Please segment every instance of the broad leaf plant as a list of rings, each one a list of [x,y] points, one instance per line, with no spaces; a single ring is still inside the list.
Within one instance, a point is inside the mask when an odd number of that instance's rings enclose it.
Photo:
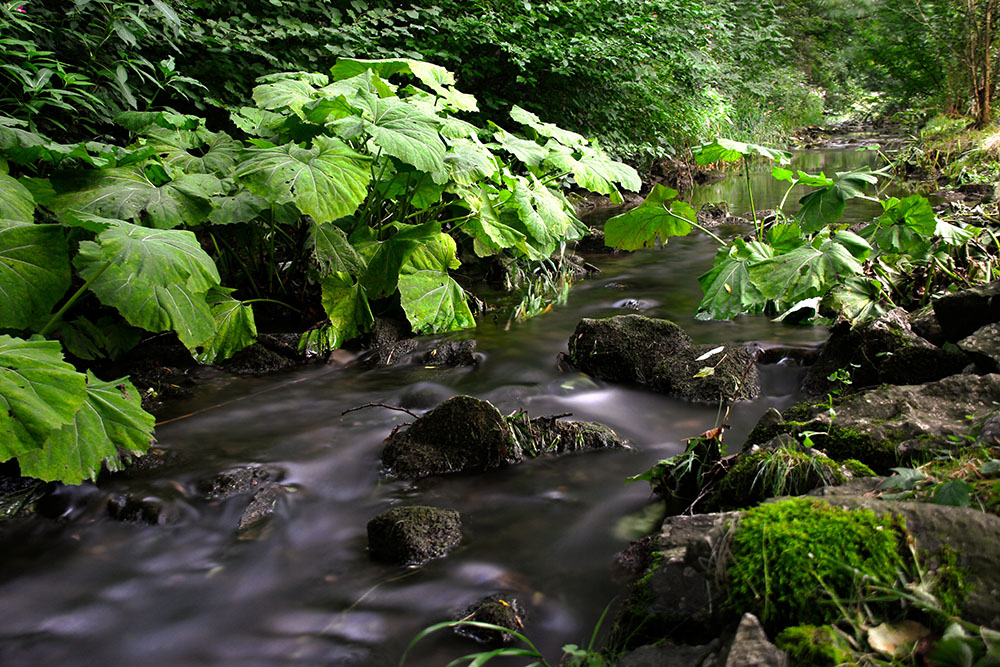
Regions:
[[[374,313],[398,307],[416,333],[434,333],[476,326],[467,295],[453,274],[463,258],[502,255],[510,261],[542,262],[587,231],[556,184],[570,182],[621,201],[620,189],[639,190],[637,172],[607,157],[600,146],[514,106],[511,128],[474,126],[460,116],[478,108],[475,98],[458,90],[449,70],[423,61],[340,59],[329,73],[290,72],[261,77],[250,105],[231,110],[232,132],[210,130],[202,118],[167,111],[122,113],[116,121],[134,137],[127,147],[99,143],[58,144],[9,117],[0,120],[0,461],[16,458],[24,475],[76,484],[95,475],[105,466],[113,470],[149,449],[154,419],[140,407],[140,395],[126,377],[104,382],[86,368],[86,361],[122,355],[149,333],[170,332],[203,364],[224,360],[256,340],[253,303],[292,293],[314,294],[326,319],[303,336],[301,346],[331,350],[371,329]]]

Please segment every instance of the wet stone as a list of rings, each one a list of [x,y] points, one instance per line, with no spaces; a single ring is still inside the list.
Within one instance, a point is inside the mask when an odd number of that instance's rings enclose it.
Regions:
[[[142,498],[126,494],[110,499],[108,505],[108,513],[111,518],[119,521],[133,523],[145,523],[153,525],[162,525],[170,522],[173,518],[168,510],[168,506],[163,500],[156,498]]]
[[[460,341],[447,341],[440,344],[425,353],[421,357],[421,362],[426,365],[435,366],[474,366],[479,363],[475,355],[477,343],[473,340],[462,340]]]
[[[969,336],[958,342],[958,347],[970,357],[981,372],[992,373],[1000,371],[1000,324],[994,323],[982,327]]]
[[[526,615],[522,605],[514,596],[504,593],[496,593],[477,601],[458,616],[455,620],[465,620],[491,624],[502,627],[514,632],[523,633]],[[515,643],[517,638],[508,632],[466,625],[459,625],[454,628],[456,634],[486,645],[503,645]]]
[[[263,539],[269,534],[280,505],[289,492],[286,488],[276,484],[270,484],[257,491],[242,514],[237,527],[237,540],[248,541]]]
[[[983,326],[1000,321],[1000,281],[995,281],[987,284],[943,296],[933,303],[934,312],[942,327],[946,339],[955,342],[968,336]]]
[[[284,472],[275,467],[259,466],[245,466],[221,472],[211,477],[201,479],[196,482],[195,487],[198,494],[207,500],[213,500],[222,499],[254,490],[267,483],[279,481]]]
[[[757,348],[738,344],[721,346],[695,345],[679,326],[668,320],[647,318],[639,315],[622,315],[603,319],[582,319],[569,341],[570,360],[578,369],[595,377],[612,382],[636,383],[657,391],[694,402],[715,404],[721,399],[752,399],[760,392],[759,375],[755,362]]]
[[[444,556],[461,543],[461,516],[455,510],[421,506],[393,507],[375,517],[367,524],[369,551],[373,558],[390,563],[419,564],[431,559]]]

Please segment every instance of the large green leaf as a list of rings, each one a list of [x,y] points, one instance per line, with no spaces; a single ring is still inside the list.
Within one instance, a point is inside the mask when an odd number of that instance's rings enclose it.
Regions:
[[[71,277],[68,250],[64,231],[59,225],[39,225],[0,222],[0,329],[26,329],[38,318],[49,314],[69,286]]]
[[[173,330],[189,349],[194,349],[212,336],[216,329],[215,318],[206,300],[207,290],[219,284],[219,275],[213,261],[202,249],[193,233],[179,230],[153,230],[126,223],[120,223],[100,233],[95,240],[82,242],[74,263],[84,281],[94,279],[91,288],[102,302],[117,309],[130,324],[154,332]]]
[[[148,132],[146,141],[148,145],[154,148],[162,161],[188,173],[214,174],[220,177],[227,177],[235,166],[242,150],[242,145],[223,132],[211,132],[203,128],[195,130],[170,130],[159,128]]]
[[[537,242],[536,247],[545,255],[549,255],[560,241],[571,240],[580,237],[569,233],[580,223],[567,209],[562,200],[558,198],[532,174],[528,177],[518,176],[514,182],[514,194],[513,201],[517,208],[518,215],[530,234]]]
[[[49,481],[59,480],[69,484],[78,484],[85,479],[94,479],[104,463],[112,471],[122,468],[122,455],[140,455],[148,450],[153,440],[154,417],[141,408],[139,393],[127,378],[103,382],[88,371],[86,378],[85,400],[75,415],[73,421],[49,436],[43,449],[35,449],[17,456],[22,474]]]
[[[396,222],[391,226],[397,232],[385,241],[370,240],[359,243],[352,234],[351,242],[368,260],[362,283],[369,298],[380,298],[391,295],[397,289],[399,275],[403,265],[416,248],[440,234],[440,223],[434,221],[420,225],[408,225]],[[358,234],[370,233],[367,229]]]
[[[493,202],[494,187],[480,186],[478,190],[463,190],[462,195],[463,200],[470,208],[472,213],[469,219],[461,228],[474,239],[474,251],[478,257],[491,256],[503,249],[514,247],[522,248],[524,253],[532,259],[541,260],[546,256],[527,245],[525,233],[505,223]]]
[[[211,197],[219,190],[219,180],[207,174],[184,174],[162,185],[154,184],[140,165],[131,167],[71,172],[52,179],[58,193],[50,205],[61,218],[72,210],[87,212],[106,217],[132,221],[160,229],[170,229],[182,225],[195,225],[205,221],[212,211]]]
[[[205,298],[215,319],[215,333],[201,345],[201,351],[194,356],[201,363],[213,363],[225,360],[256,341],[257,331],[252,306],[233,298],[230,294],[235,290],[228,288],[212,287]]]
[[[86,398],[85,376],[75,370],[72,365],[64,361],[60,343],[36,338],[28,341],[0,334],[0,462],[31,450],[41,448],[52,433],[73,421],[76,413]]]
[[[321,275],[325,276],[335,272],[342,272],[356,277],[364,270],[365,262],[350,243],[345,233],[338,227],[330,223],[319,223],[314,220],[310,227],[310,240],[313,251],[313,257],[320,269]]]
[[[834,185],[829,186],[809,193],[800,199],[801,208],[796,212],[795,217],[804,232],[809,233],[817,232],[827,224],[837,221],[843,215],[846,205],[846,200],[841,190]]]
[[[475,321],[466,301],[463,290],[448,274],[448,268],[458,268],[459,263],[456,257],[456,246],[454,240],[446,234],[439,234],[413,251],[401,270],[399,278],[399,287],[401,304],[415,333],[433,333],[475,327]]]
[[[859,276],[848,277],[841,285],[833,288],[825,298],[827,305],[838,311],[852,324],[875,319],[889,310],[891,306],[888,302],[881,282]]]
[[[607,246],[631,251],[644,247],[654,247],[658,238],[665,244],[668,237],[685,236],[692,230],[691,222],[696,222],[696,215],[689,205],[677,201],[667,204],[677,196],[678,192],[661,184],[657,184],[643,202],[638,206],[624,213],[609,219],[605,224],[605,242]]]
[[[262,212],[268,209],[268,201],[240,186],[233,194],[213,197],[212,201],[214,208],[209,218],[209,223],[216,225],[243,223],[249,222],[260,216]]]
[[[466,139],[453,139],[448,142],[450,146],[444,158],[447,170],[452,180],[461,185],[470,186],[483,180],[493,177],[498,171],[497,159],[490,150],[476,140]]]
[[[729,247],[721,249],[712,269],[698,278],[704,294],[703,299],[699,307],[698,319],[730,319],[740,314],[760,310],[768,300],[754,284],[750,277],[749,269],[756,264],[772,257],[774,253],[770,246],[756,241],[747,242],[737,237]]]
[[[446,186],[437,183],[431,175],[414,170],[407,165],[398,165],[403,168],[388,177],[384,177],[377,187],[378,193],[383,199],[394,200],[400,204],[406,204],[414,210],[426,210],[440,201]]]
[[[16,179],[8,175],[6,171],[6,164],[0,157],[0,219],[6,219],[29,223],[33,221],[34,217],[35,201],[30,191]]]
[[[791,154],[786,151],[771,148],[756,144],[740,142],[724,138],[716,138],[713,142],[693,147],[692,152],[698,164],[703,166],[719,161],[732,162],[755,155],[783,164],[788,164],[791,160]]]
[[[332,349],[338,348],[346,342],[371,329],[373,319],[364,290],[359,283],[344,274],[334,273],[323,278],[320,283],[322,292],[321,301],[331,325],[326,332],[328,347]]]
[[[577,133],[563,129],[553,124],[542,121],[537,115],[514,104],[509,114],[512,119],[531,128],[541,136],[554,139],[561,144],[568,147],[577,148],[583,147],[588,143],[585,137]]]
[[[641,179],[632,167],[610,159],[597,147],[583,147],[579,156],[570,149],[549,145],[550,152],[544,163],[557,169],[571,173],[575,182],[580,186],[591,191],[609,196],[614,203],[623,203],[623,198],[614,184],[618,184],[630,191],[638,191],[641,187]]]
[[[67,352],[80,359],[91,360],[106,358],[116,360],[140,343],[142,331],[125,323],[118,317],[102,316],[95,323],[82,315],[71,321],[61,320],[53,328],[52,335],[62,339]]]
[[[339,58],[331,70],[331,75],[334,80],[341,80],[356,76],[370,70],[383,79],[387,79],[394,75],[403,74],[411,74],[433,91],[435,95],[445,100],[450,108],[460,111],[478,111],[475,98],[454,89],[455,79],[453,74],[444,67],[423,61],[408,59],[394,59],[372,60],[345,58]]]
[[[782,304],[791,304],[806,299],[823,295],[838,283],[851,276],[861,273],[862,265],[852,252],[857,241],[865,242],[852,234],[855,238],[847,240],[853,247],[847,246],[839,240],[832,238],[817,242],[820,247],[802,246],[782,255],[759,262],[749,268],[749,275],[763,295]]]
[[[550,149],[541,145],[533,140],[521,138],[509,133],[502,129],[497,127],[494,137],[500,147],[513,155],[524,164],[530,168],[538,168],[549,155]]]
[[[330,222],[354,213],[365,198],[371,176],[367,158],[353,150],[340,140],[318,135],[308,149],[292,144],[260,149],[249,149],[246,160],[237,168],[236,176],[244,180],[251,191],[269,201],[280,204],[294,202],[299,209],[321,223]]]
[[[306,117],[301,107],[313,101],[318,97],[317,86],[323,86],[329,81],[326,76],[318,74],[296,73],[279,74],[263,78],[268,81],[254,88],[252,95],[254,100],[260,108],[269,111],[277,111],[287,108],[302,119]]]
[[[359,90],[352,103],[362,110],[364,126],[376,146],[384,152],[422,171],[431,173],[443,171],[446,148],[438,131],[439,122],[435,116],[430,115],[394,97],[382,98],[366,90]]]

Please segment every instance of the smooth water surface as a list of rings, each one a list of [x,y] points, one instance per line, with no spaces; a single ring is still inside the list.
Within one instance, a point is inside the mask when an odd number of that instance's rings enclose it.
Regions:
[[[575,285],[566,304],[544,315],[509,327],[486,316],[478,329],[458,335],[477,339],[482,361],[474,368],[315,366],[253,380],[211,375],[193,400],[174,403],[157,433],[159,447],[172,462],[163,472],[68,492],[68,508],[60,521],[37,518],[0,525],[0,606],[6,611],[0,629],[0,665],[244,665],[396,665],[409,640],[425,626],[454,617],[475,600],[501,590],[517,597],[528,607],[527,631],[551,662],[558,662],[563,643],[585,643],[606,604],[623,593],[611,564],[614,554],[654,525],[638,516],[652,500],[647,483],[625,484],[626,478],[683,449],[684,440],[716,425],[717,407],[687,404],[635,388],[603,384],[576,372],[559,370],[558,359],[579,319],[634,312],[676,320],[699,344],[751,340],[767,345],[816,345],[825,338],[825,329],[777,324],[759,316],[730,322],[698,322],[692,318],[701,295],[695,278],[710,266],[715,244],[703,235],[673,240],[662,250],[588,257],[603,273]],[[423,411],[460,392],[490,400],[506,414],[522,408],[532,416],[572,413],[571,419],[602,421],[633,442],[634,451],[595,452],[538,460],[486,474],[434,478],[415,483],[382,480],[379,469],[381,443],[394,427],[410,419],[406,414],[377,408],[340,414],[372,401]],[[397,503],[452,507],[462,512],[465,538],[459,550],[417,569],[373,563],[366,554],[366,522],[378,513]],[[259,542],[236,542],[233,531],[249,498],[245,495],[211,503],[198,499],[193,482],[221,470],[253,462],[284,468],[291,493],[272,532]],[[765,396],[734,408],[727,440],[735,449],[767,406],[785,407],[795,400],[801,368],[778,365],[763,367]],[[165,526],[122,524],[105,518],[107,495],[139,484],[147,495],[168,501],[175,521]],[[478,647],[444,633],[420,643],[407,665],[441,665]],[[870,156],[845,150],[808,153],[812,171],[842,169]],[[741,211],[740,178],[695,193],[695,201],[728,198]],[[769,190],[770,177],[761,171],[757,206],[773,207],[784,190]]]

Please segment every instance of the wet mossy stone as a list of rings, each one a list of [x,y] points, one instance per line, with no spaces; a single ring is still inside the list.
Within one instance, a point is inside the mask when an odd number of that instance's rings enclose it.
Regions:
[[[387,438],[382,455],[382,462],[392,475],[406,479],[414,479],[432,475],[468,471],[481,471],[520,461],[522,456],[507,420],[491,403],[468,396],[456,396],[445,401],[419,418],[407,428],[396,432]]]
[[[461,515],[455,510],[423,506],[392,507],[373,518],[367,525],[369,551],[374,559],[391,563],[418,564],[445,555],[461,543]]]
[[[783,496],[799,496],[823,486],[835,486],[845,482],[847,477],[836,462],[822,453],[798,446],[794,438],[785,435],[778,436],[770,443],[751,451],[746,450],[738,455],[735,463],[719,484],[710,501],[710,506],[721,509],[737,509],[755,505],[768,498]]]
[[[507,645],[518,641],[512,632],[523,633],[526,615],[522,605],[513,595],[502,593],[495,593],[476,602],[461,613],[455,620],[461,620],[485,623],[505,628],[511,632],[504,632],[499,630],[478,627],[470,625],[457,625],[454,629],[456,634],[486,645]]]
[[[807,623],[826,624],[838,620],[842,614],[831,594],[841,601],[852,599],[859,576],[868,577],[872,584],[891,588],[904,565],[900,552],[906,538],[900,521],[892,515],[880,516],[868,508],[845,509],[814,499],[793,499],[761,505],[745,512],[734,529],[726,555],[726,607],[757,614],[767,628],[779,628]]]
[[[576,368],[595,377],[612,382],[636,383],[657,391],[694,402],[717,403],[721,399],[750,399],[756,397],[760,390],[758,371],[754,362],[757,350],[743,345],[725,345],[721,351],[700,360],[699,358],[715,349],[710,345],[692,345],[690,338],[679,326],[668,320],[647,318],[639,315],[624,315],[601,319],[582,319],[569,340],[570,359]],[[702,375],[701,370],[710,367],[714,369],[710,374]]]
[[[462,472],[479,472],[521,462],[525,459],[548,454],[560,454],[588,449],[627,448],[627,444],[609,428],[601,424],[586,422],[563,422],[553,418],[542,417],[530,419],[522,412],[505,418],[491,403],[468,396],[455,396],[445,401],[419,418],[407,428],[396,431],[387,438],[382,454],[382,463],[390,475],[404,479],[418,479],[432,475]]]
[[[830,376],[842,370],[850,371],[852,390],[884,384],[917,384],[937,380],[960,372],[969,363],[965,355],[937,347],[913,332],[905,310],[897,308],[872,321],[855,326],[842,325],[835,328],[816,361],[808,370],[803,381],[803,388],[809,396],[820,397],[841,388],[836,380],[831,380]]]
[[[917,385],[882,386],[844,397],[834,403],[832,414],[828,403],[802,403],[782,413],[782,421],[777,421],[772,414],[749,434],[747,442],[748,446],[783,433],[794,435],[810,432],[815,447],[838,462],[853,458],[880,474],[887,474],[891,468],[903,463],[922,460],[935,450],[952,450],[974,441],[983,417],[993,412],[1000,401],[1000,374],[991,374],[980,376],[963,374]]]
[[[268,483],[278,481],[283,475],[283,471],[274,467],[255,465],[249,465],[222,471],[212,476],[198,480],[195,485],[197,492],[207,500],[218,500],[255,490]]]
[[[810,625],[800,625],[786,628],[780,632],[776,638],[776,646],[785,651],[795,664],[819,667],[833,667],[854,662],[854,657],[849,643],[833,626],[827,625],[818,626]]]

